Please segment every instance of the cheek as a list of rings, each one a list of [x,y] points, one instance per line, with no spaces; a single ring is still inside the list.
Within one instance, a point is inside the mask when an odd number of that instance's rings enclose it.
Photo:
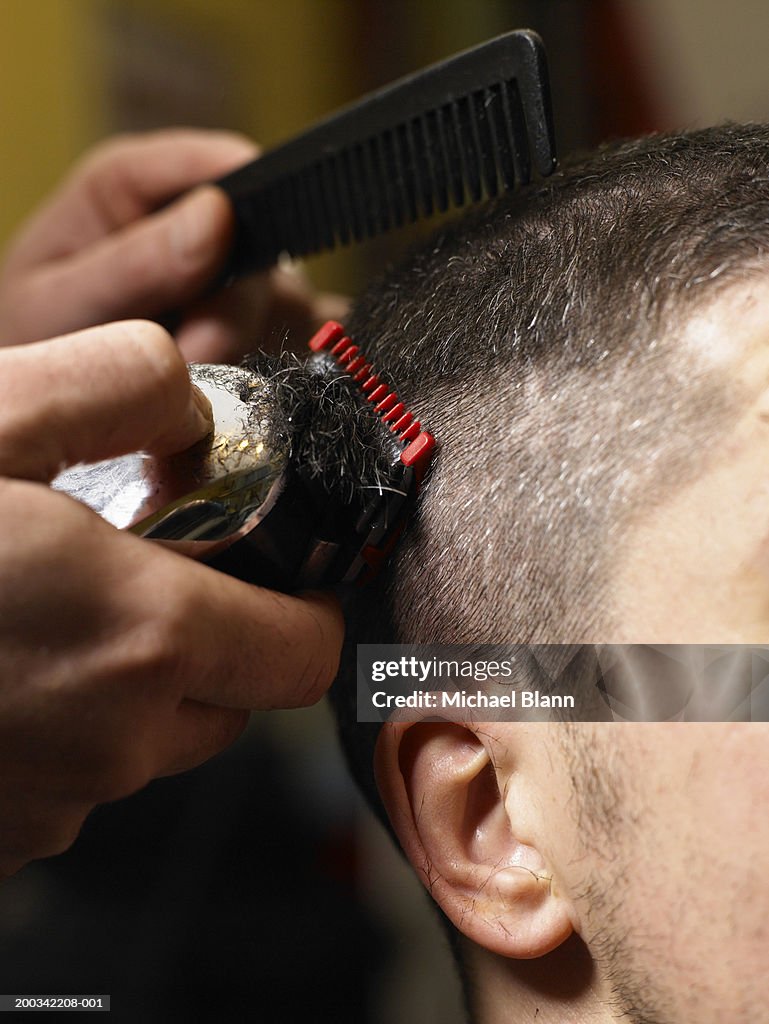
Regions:
[[[759,871],[764,879],[760,889],[769,896],[769,722],[741,723],[714,723],[687,727],[692,730],[690,767],[686,774],[679,773],[683,796],[682,807],[697,824],[702,837],[700,859],[707,865],[717,858],[722,864],[735,866],[738,875]],[[674,757],[670,751],[667,755],[668,766]]]
[[[769,725],[668,723],[660,725],[606,725],[591,727],[580,737],[588,741],[567,758],[575,786],[570,804],[577,841],[563,867],[579,930],[595,959],[598,979],[606,979],[621,1005],[650,1001],[666,1019],[695,1024],[721,1024],[726,1020],[769,1024],[764,980],[769,963],[769,778],[767,767]]]
[[[769,471],[762,451],[751,439],[731,443],[716,466],[628,530],[622,541],[613,586],[616,628],[613,642],[680,643],[763,643],[769,641]]]
[[[617,815],[615,828],[605,831],[603,848],[592,841],[583,861],[591,866],[582,889],[588,940],[594,940],[600,953],[602,934],[611,933],[653,974],[689,978],[689,983],[702,989],[745,983],[766,959],[769,930],[769,726],[764,724],[677,724],[606,727],[606,742],[621,750],[625,779],[621,786],[622,813]]]

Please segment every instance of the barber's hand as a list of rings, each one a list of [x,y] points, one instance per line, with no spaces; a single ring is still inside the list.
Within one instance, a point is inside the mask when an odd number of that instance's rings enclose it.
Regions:
[[[170,313],[178,320],[177,340],[188,361],[237,361],[258,344],[279,343],[287,329],[306,339],[322,321],[344,315],[344,302],[335,296],[315,296],[298,273],[275,269],[243,281],[211,297],[208,292],[226,262],[234,226],[230,204],[222,192],[211,186],[195,188],[254,158],[257,147],[241,136],[223,132],[176,129],[141,135],[119,137],[96,148],[76,168],[49,201],[30,220],[10,246],[0,277],[0,345],[14,345],[126,317],[161,318]]]
[[[145,448],[160,454],[187,448],[211,428],[206,400],[192,388],[182,358],[170,337],[155,324],[134,322],[113,324],[55,340],[0,350],[0,877],[12,873],[29,860],[64,850],[73,840],[92,806],[136,791],[154,777],[196,765],[229,744],[244,728],[248,709],[301,706],[318,700],[335,674],[344,629],[339,610],[330,595],[285,596],[248,585],[145,540],[114,529],[87,508],[46,485],[63,466]]]

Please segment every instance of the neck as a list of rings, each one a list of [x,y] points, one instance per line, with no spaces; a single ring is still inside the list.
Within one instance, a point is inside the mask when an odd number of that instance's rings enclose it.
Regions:
[[[469,980],[469,999],[473,1021],[477,1024],[513,1024],[518,1021],[531,1020],[539,1024],[604,1024],[614,1020],[609,1009],[609,991],[599,978],[587,946],[574,934],[568,941],[546,956],[531,960],[511,960],[489,952],[469,943],[463,943],[463,955]]]

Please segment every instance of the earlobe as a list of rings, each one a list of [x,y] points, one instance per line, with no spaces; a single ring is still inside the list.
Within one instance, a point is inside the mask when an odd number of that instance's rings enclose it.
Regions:
[[[514,823],[501,793],[490,749],[493,740],[479,728],[444,722],[387,723],[380,734],[375,759],[377,780],[384,804],[405,852],[422,881],[454,925],[476,944],[507,957],[530,958],[546,954],[566,939],[572,930],[570,906],[553,885],[552,873],[535,847],[516,838]]]

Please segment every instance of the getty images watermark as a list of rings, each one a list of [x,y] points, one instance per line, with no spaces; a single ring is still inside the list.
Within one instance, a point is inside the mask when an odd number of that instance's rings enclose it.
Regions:
[[[357,706],[359,722],[409,721],[436,718],[451,721],[769,721],[769,645],[357,645]]]

